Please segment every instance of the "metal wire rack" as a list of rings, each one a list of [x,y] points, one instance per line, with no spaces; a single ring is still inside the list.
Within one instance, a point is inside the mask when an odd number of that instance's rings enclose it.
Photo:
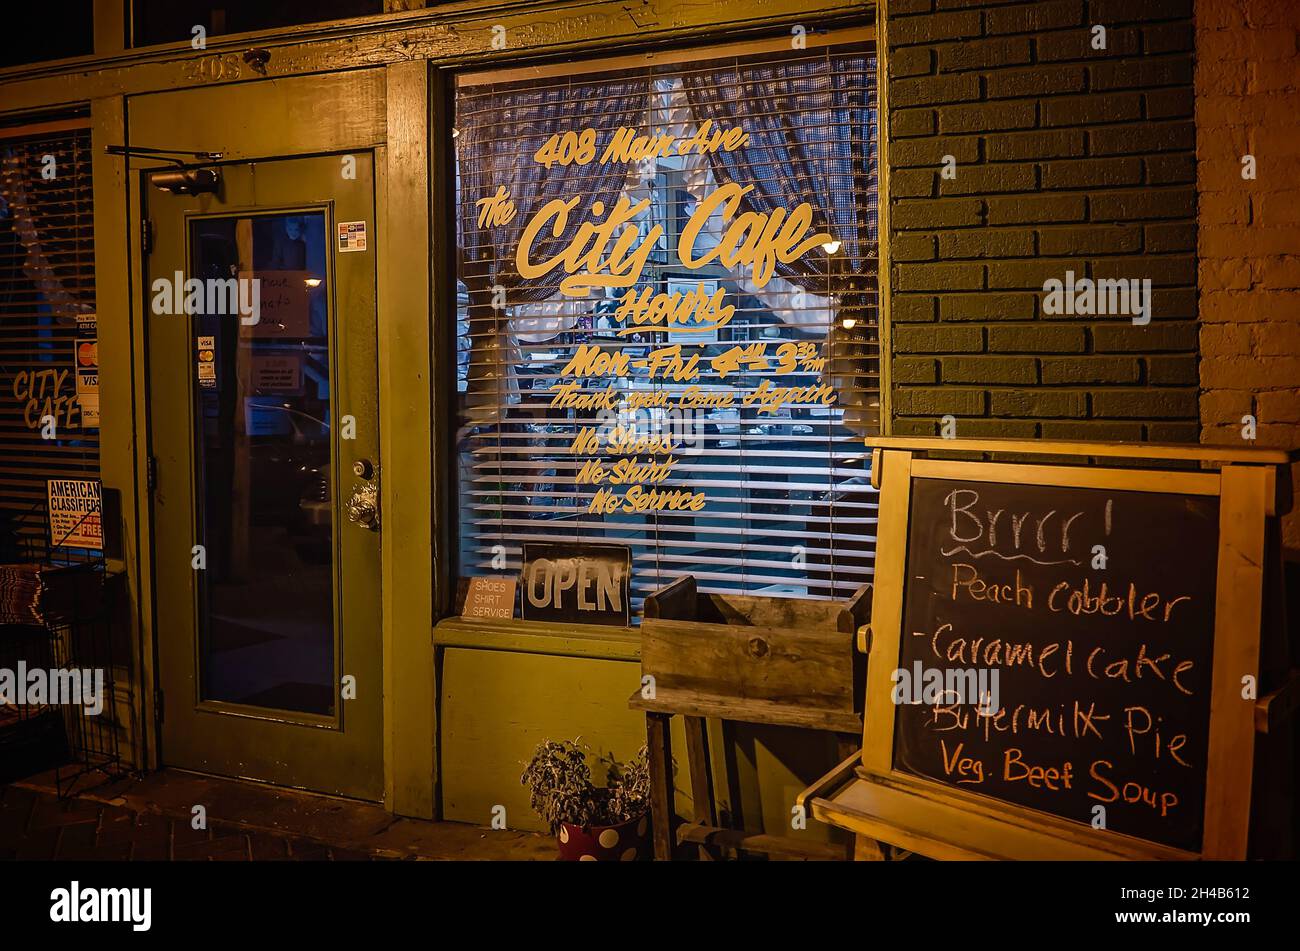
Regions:
[[[0,779],[10,780],[54,767],[58,796],[68,796],[82,778],[97,770],[114,779],[123,772],[120,744],[121,725],[114,686],[115,601],[122,575],[110,573],[99,551],[64,547],[29,535],[19,539],[9,537],[0,566],[0,674],[9,674],[8,691],[0,691]]]

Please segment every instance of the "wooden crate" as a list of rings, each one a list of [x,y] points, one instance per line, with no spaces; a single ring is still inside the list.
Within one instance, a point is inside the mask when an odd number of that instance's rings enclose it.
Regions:
[[[640,708],[759,723],[767,723],[852,733],[861,731],[866,658],[855,649],[856,631],[869,620],[871,585],[865,584],[848,600],[819,601],[810,599],[699,593],[693,576],[684,576],[646,599],[642,626],[642,675],[654,677],[653,697],[643,696]]]

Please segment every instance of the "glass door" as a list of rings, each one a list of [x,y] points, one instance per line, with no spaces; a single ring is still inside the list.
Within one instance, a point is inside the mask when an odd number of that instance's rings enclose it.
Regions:
[[[340,176],[337,157],[216,167],[221,179],[214,194],[172,194],[147,182],[145,196],[155,241],[148,265],[151,444],[156,463],[154,492],[159,677],[162,689],[162,758],[171,765],[369,799],[382,797],[378,487],[374,251],[366,236],[374,221],[372,172],[368,157],[355,155],[355,178]]]

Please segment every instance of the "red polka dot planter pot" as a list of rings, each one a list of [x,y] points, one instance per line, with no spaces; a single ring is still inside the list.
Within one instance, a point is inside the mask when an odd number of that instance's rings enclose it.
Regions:
[[[561,861],[632,861],[647,860],[652,857],[649,816],[646,814],[636,819],[614,825],[582,827],[566,823],[562,824],[557,834],[559,857]]]

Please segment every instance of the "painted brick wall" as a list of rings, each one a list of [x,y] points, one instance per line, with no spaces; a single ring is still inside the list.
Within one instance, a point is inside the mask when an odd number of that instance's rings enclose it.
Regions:
[[[1243,416],[1255,416],[1258,444],[1291,449],[1300,446],[1300,96],[1300,62],[1297,51],[1300,34],[1300,0],[1198,0],[1196,7],[1197,68],[1195,78],[1200,225],[1199,244],[1201,418],[1204,442],[1243,444]],[[1294,512],[1283,528],[1289,546],[1300,549],[1300,515]],[[1255,156],[1255,179],[1243,179],[1242,157]],[[1300,486],[1300,466],[1293,473],[1293,481]]]
[[[935,434],[943,414],[957,417],[957,436],[985,436],[1196,441],[1198,437],[1195,148],[1192,0],[1019,0],[888,0],[887,5],[890,236],[892,307],[892,425],[894,434]],[[1151,278],[1155,289],[1150,325],[1134,326],[1130,316],[1056,316],[1043,314],[1043,283],[1069,270],[1079,278]],[[1106,26],[1106,50],[1091,49],[1092,26]],[[945,154],[958,162],[955,180],[939,175]]]

